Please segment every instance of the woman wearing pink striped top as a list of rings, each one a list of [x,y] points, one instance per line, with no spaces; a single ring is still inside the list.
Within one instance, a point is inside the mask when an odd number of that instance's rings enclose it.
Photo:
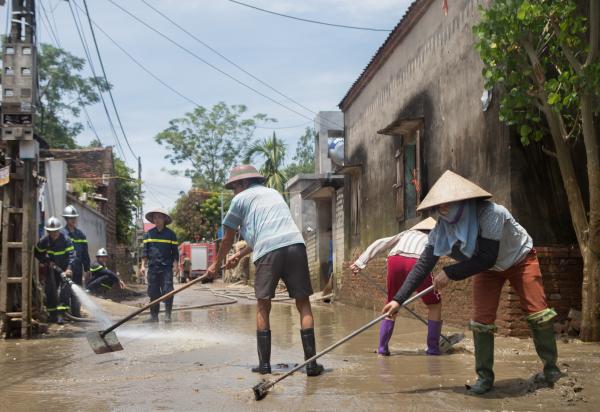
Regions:
[[[432,218],[428,218],[409,229],[391,237],[379,239],[372,243],[351,266],[351,270],[356,274],[366,267],[367,263],[380,252],[391,248],[387,260],[387,304],[391,301],[404,282],[408,274],[416,263],[427,244],[428,238],[427,233],[435,227],[436,221]],[[432,291],[421,298],[428,308],[428,324],[427,347],[426,354],[431,355],[440,355],[439,343],[442,325],[441,316],[441,296],[436,292]],[[392,317],[384,319],[381,323],[378,350],[378,354],[385,356],[390,356],[388,344],[392,336],[396,314]],[[432,285],[433,276],[428,276],[419,286],[417,290],[421,291]]]

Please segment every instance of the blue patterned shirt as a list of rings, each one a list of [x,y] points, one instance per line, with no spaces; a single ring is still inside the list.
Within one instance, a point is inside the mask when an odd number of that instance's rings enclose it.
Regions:
[[[256,261],[271,251],[294,244],[304,244],[304,240],[300,231],[293,220],[288,206],[280,193],[273,189],[267,188],[261,185],[254,185],[239,193],[233,198],[228,212],[224,219],[223,225],[234,230],[240,229],[241,234],[249,247],[253,249],[253,261]]]

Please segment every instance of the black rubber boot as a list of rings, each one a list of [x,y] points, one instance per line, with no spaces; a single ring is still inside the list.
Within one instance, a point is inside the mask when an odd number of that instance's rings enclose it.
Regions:
[[[165,304],[165,317],[164,321],[169,324],[172,320],[172,302],[168,302],[166,303]]]
[[[493,387],[495,375],[493,371],[494,349],[494,334],[491,332],[480,332],[473,330],[473,337],[475,349],[475,364],[477,376],[477,382],[473,385],[466,385],[467,388],[471,393],[479,395],[486,393]]]
[[[555,335],[552,323],[550,321],[540,324],[529,324],[532,332],[534,344],[538,355],[544,364],[543,373],[546,382],[551,385],[558,381],[562,375],[560,370],[557,365],[557,348]]]
[[[159,308],[159,304],[156,304],[150,307],[150,318],[147,319],[142,322],[144,323],[155,323],[159,322],[159,316],[158,318]]]
[[[71,315],[75,317],[81,318],[81,305],[78,298],[76,297],[74,293],[73,293],[71,297],[71,305],[70,303],[71,311]]]
[[[160,307],[160,303],[154,305],[150,307],[150,318],[144,321],[144,323],[149,323],[158,322],[159,320],[159,316],[158,318]]]
[[[301,338],[303,346],[304,352],[304,356],[305,360],[306,360],[316,355],[316,345],[315,341],[314,328],[307,329],[301,329]],[[321,374],[324,370],[323,366],[319,364],[315,360],[306,365],[306,372],[308,376],[317,376]]]
[[[252,368],[252,372],[256,373],[265,374],[270,374],[271,372],[270,358],[271,354],[271,330],[257,330],[257,348],[259,360],[259,363],[257,367]]]

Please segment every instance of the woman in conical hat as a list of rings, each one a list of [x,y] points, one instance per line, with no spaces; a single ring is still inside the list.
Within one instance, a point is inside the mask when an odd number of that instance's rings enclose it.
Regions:
[[[519,297],[534,339],[536,350],[544,364],[543,377],[550,385],[560,379],[561,373],[556,364],[557,352],[552,320],[557,313],[547,305],[538,261],[531,238],[524,228],[518,224],[506,208],[489,200],[491,194],[468,180],[450,171],[446,171],[435,183],[417,210],[433,209],[437,212],[438,222],[429,235],[427,245],[403,285],[390,303],[383,308],[384,312],[396,312],[400,306],[416,289],[433,268],[440,256],[450,256],[459,262],[447,266],[435,275],[433,284],[439,290],[446,286],[450,280],[457,281],[473,276],[473,301],[474,311],[470,326],[473,332],[477,380],[475,384],[466,387],[471,393],[482,394],[490,390],[494,384],[493,359],[495,322],[502,286],[508,280]]]
[[[387,304],[391,301],[406,279],[408,274],[425,248],[428,239],[427,233],[435,227],[436,223],[435,219],[429,217],[408,230],[401,232],[394,236],[378,239],[367,248],[351,266],[351,270],[356,274],[366,267],[367,263],[380,252],[391,248],[387,258]],[[442,325],[441,316],[441,296],[436,292],[430,292],[421,298],[428,308],[428,318],[427,355],[440,355],[439,343]],[[382,320],[380,327],[379,344],[377,354],[384,356],[390,356],[388,345],[392,335],[395,323],[395,316]],[[421,283],[416,290],[420,291],[432,285],[433,277],[431,273]]]

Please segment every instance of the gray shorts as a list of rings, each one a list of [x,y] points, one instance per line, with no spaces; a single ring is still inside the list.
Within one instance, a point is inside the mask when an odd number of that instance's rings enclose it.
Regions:
[[[254,286],[256,299],[270,299],[274,298],[276,289],[279,279],[282,279],[288,290],[290,298],[301,298],[308,297],[313,294],[310,278],[308,263],[305,245],[301,244],[295,244],[284,247],[272,251],[263,256],[255,262],[256,272],[256,276]]]

